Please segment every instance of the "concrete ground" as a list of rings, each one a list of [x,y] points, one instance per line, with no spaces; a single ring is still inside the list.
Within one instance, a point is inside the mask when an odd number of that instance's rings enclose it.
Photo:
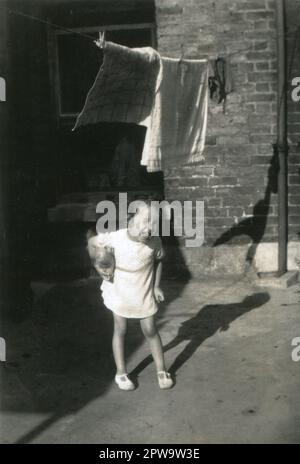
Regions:
[[[161,307],[158,321],[166,351],[167,364],[176,377],[176,386],[170,391],[160,391],[156,382],[155,370],[137,322],[131,321],[127,341],[128,368],[139,385],[134,392],[122,392],[113,384],[114,366],[111,351],[112,320],[110,312],[99,303],[99,291],[96,279],[80,280],[63,284],[38,283],[34,285],[36,303],[31,313],[4,323],[1,331],[7,342],[7,363],[1,363],[1,443],[105,443],[109,444],[136,443],[154,444],[159,443],[300,443],[300,363],[291,359],[292,339],[300,336],[300,294],[298,284],[285,290],[256,287],[249,277],[234,277],[226,279],[211,278],[181,283],[176,281],[164,283],[167,303]]]

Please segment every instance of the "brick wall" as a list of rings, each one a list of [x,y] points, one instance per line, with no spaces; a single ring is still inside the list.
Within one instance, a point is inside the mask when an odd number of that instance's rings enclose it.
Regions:
[[[276,142],[276,85],[277,81],[275,0],[155,0],[157,28],[158,48],[163,55],[177,57],[184,53],[184,57],[193,58],[214,57],[231,54],[230,58],[234,80],[234,92],[228,97],[225,115],[222,106],[210,104],[207,140],[202,162],[193,166],[175,167],[165,173],[165,195],[168,200],[181,199],[205,200],[205,229],[206,247],[186,250],[183,246],[178,253],[172,254],[177,263],[184,265],[183,258],[187,258],[188,269],[198,268],[203,263],[201,271],[205,270],[206,263],[212,272],[232,269],[220,261],[237,257],[219,245],[249,245],[254,242],[275,244],[277,237],[277,201],[274,171],[270,165],[273,154],[272,144]],[[38,193],[34,196],[43,207],[51,205],[55,199],[55,176],[56,157],[64,158],[56,148],[59,143],[57,131],[51,122],[53,115],[51,102],[46,29],[41,25],[22,18],[10,18],[10,59],[13,72],[10,79],[16,82],[10,104],[14,137],[10,137],[12,145],[16,140],[15,149],[11,150],[11,159],[16,158],[19,166],[31,170]],[[289,202],[290,240],[299,240],[297,233],[300,228],[299,202],[300,198],[299,171],[300,163],[299,141],[300,135],[299,103],[295,105],[289,97]],[[47,18],[70,27],[82,24],[84,12],[74,10],[70,17],[66,6],[66,15],[59,10],[56,15],[47,3],[49,11],[44,10],[41,2],[34,2],[26,13]],[[300,0],[286,0],[288,17],[287,21],[288,31],[294,30],[297,25],[297,12]],[[292,65],[292,76],[299,75],[299,47]],[[91,12],[94,22],[105,21],[102,14]],[[134,16],[127,11],[123,22],[134,21]],[[215,256],[212,251],[220,249],[219,263],[214,262]],[[287,44],[290,53],[293,47],[293,41],[290,37]],[[240,260],[245,260],[244,250]]]
[[[165,173],[165,193],[168,200],[178,199],[182,200],[196,199],[205,201],[205,237],[207,245],[220,244],[245,244],[255,242],[274,242],[277,238],[277,202],[275,169],[270,165],[273,154],[273,145],[276,141],[276,123],[277,97],[276,93],[277,73],[276,46],[276,6],[273,0],[156,0],[158,43],[159,50],[164,56],[178,57],[183,50],[185,58],[198,58],[230,55],[234,84],[234,92],[228,96],[225,115],[221,106],[210,103],[207,140],[202,162],[195,166],[175,167]],[[300,159],[298,142],[300,128],[299,109],[290,103],[289,134],[293,142],[289,159],[290,205],[290,238],[297,238],[296,232],[300,230],[299,193],[300,189],[298,172]],[[299,0],[288,0],[289,22],[294,16],[296,7],[300,4]]]

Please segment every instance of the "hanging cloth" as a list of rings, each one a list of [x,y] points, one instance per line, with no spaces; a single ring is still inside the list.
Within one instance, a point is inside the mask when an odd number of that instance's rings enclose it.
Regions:
[[[219,104],[226,101],[227,95],[232,92],[233,88],[232,76],[231,71],[230,63],[223,58],[219,58],[210,62],[210,67],[211,67],[209,79],[209,87],[210,97],[215,103]]]
[[[163,58],[153,49],[149,47],[132,49],[106,41],[104,52],[104,59],[95,81],[87,96],[83,110],[79,115],[73,130],[85,125],[103,122],[118,122],[133,123],[146,126],[147,130],[142,157],[141,164],[147,167],[148,172],[159,171],[177,163],[197,162],[201,160],[204,147],[207,122],[208,90],[208,60],[183,60]]]
[[[181,164],[200,161],[205,144],[205,139],[207,123],[208,95],[208,60],[182,60],[167,58],[162,58],[162,77],[151,114],[146,122],[147,130],[141,164],[146,166],[148,172],[154,172]]]
[[[150,47],[140,48],[129,48],[110,42],[106,42],[103,52],[103,63],[92,87],[88,93],[84,107],[77,119],[75,126],[73,130],[88,124],[95,124],[101,122],[117,122],[141,124],[149,115],[152,109],[157,83],[158,73],[160,69],[160,56],[155,50]]]

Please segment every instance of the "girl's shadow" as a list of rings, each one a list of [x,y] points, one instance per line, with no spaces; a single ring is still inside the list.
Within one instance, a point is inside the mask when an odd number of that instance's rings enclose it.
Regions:
[[[215,334],[218,330],[223,331],[228,330],[232,322],[248,312],[263,305],[268,302],[270,298],[269,294],[265,292],[261,292],[245,297],[242,302],[236,303],[222,304],[206,305],[192,318],[187,320],[182,323],[175,338],[164,347],[164,353],[180,345],[183,342],[190,341],[179,354],[172,364],[169,370],[171,374],[175,375],[178,370],[189,360],[205,340]],[[136,367],[132,373],[133,376],[138,376],[152,361],[152,357],[148,356]]]

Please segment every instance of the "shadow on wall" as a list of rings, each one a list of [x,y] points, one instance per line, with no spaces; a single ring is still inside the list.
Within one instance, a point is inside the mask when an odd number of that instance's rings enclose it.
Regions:
[[[246,264],[247,268],[250,267],[254,259],[258,245],[263,238],[265,232],[270,206],[271,193],[277,193],[277,180],[279,167],[278,162],[278,156],[276,148],[274,148],[274,152],[268,171],[268,181],[264,197],[255,204],[252,216],[242,220],[220,236],[213,244],[214,247],[225,244],[235,237],[243,235],[248,235],[252,242],[246,257]]]

